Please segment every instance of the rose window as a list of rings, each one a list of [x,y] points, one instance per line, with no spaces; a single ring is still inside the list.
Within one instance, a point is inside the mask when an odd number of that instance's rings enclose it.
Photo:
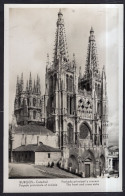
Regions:
[[[80,139],[84,139],[87,138],[87,137],[89,133],[89,129],[87,125],[83,124],[80,126]]]

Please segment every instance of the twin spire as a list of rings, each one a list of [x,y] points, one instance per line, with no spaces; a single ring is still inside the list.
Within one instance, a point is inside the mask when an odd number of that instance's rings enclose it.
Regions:
[[[58,61],[59,57],[62,57],[63,61],[68,62],[69,60],[68,50],[67,45],[66,36],[64,22],[63,15],[61,11],[61,8],[58,13],[57,26],[57,28],[55,36],[55,40],[54,53],[54,62],[55,66],[57,63],[57,59]]]
[[[89,40],[88,45],[87,55],[85,69],[85,75],[87,76],[91,74],[93,72],[97,73],[99,72],[98,59],[97,54],[97,50],[95,38],[93,27],[91,27],[90,32]]]
[[[69,64],[69,58],[67,45],[65,29],[63,15],[60,8],[58,13],[57,26],[57,28],[55,38],[54,55],[53,66],[55,67],[57,65],[59,57],[62,57],[63,62],[68,62]],[[93,69],[93,71],[98,73],[99,69],[98,68],[97,48],[96,47],[95,37],[93,27],[91,27],[90,32],[89,40],[88,45],[87,55],[85,69],[85,76],[90,75],[90,73]],[[47,68],[49,64],[49,59],[48,61],[47,59]],[[48,59],[48,57],[46,58]]]
[[[40,79],[38,75],[37,74],[37,78],[38,79],[34,80],[34,86],[32,80],[31,71],[30,73],[29,80],[27,80],[26,87],[26,88],[25,92],[28,93],[33,93],[40,94],[41,93],[40,88],[41,88],[40,85]],[[18,75],[17,78],[16,91],[16,95],[17,94],[24,91],[24,84],[23,77],[23,73],[21,74],[21,78],[20,80]]]

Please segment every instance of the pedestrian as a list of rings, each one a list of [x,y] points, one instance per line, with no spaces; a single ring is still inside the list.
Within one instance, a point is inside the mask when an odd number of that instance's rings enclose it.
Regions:
[[[48,162],[48,167],[50,167],[50,162]]]

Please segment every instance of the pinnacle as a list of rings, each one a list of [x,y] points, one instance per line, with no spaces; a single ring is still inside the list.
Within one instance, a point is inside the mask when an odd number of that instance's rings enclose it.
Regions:
[[[21,75],[21,79],[23,82],[23,72]]]
[[[61,9],[60,7],[58,14],[59,15],[63,15],[61,11]]]
[[[90,31],[90,32],[94,32],[92,25]]]
[[[102,71],[105,72],[105,65],[103,65]]]

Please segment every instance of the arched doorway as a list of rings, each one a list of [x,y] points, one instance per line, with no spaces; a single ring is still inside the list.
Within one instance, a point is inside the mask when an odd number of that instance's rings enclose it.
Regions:
[[[91,176],[91,170],[90,172],[92,165],[92,160],[89,158],[84,161],[85,169],[85,177],[88,178]]]
[[[88,178],[90,177],[94,177],[95,175],[95,166],[96,160],[94,154],[91,150],[88,150],[84,151],[81,157],[80,172],[83,172],[84,177]]]
[[[68,140],[68,144],[72,144],[73,142],[73,127],[71,123],[69,123],[67,127],[67,132]]]
[[[78,162],[75,156],[73,155],[72,154],[69,158],[68,163],[68,167],[71,167],[73,172],[75,172],[76,169],[78,169]]]

